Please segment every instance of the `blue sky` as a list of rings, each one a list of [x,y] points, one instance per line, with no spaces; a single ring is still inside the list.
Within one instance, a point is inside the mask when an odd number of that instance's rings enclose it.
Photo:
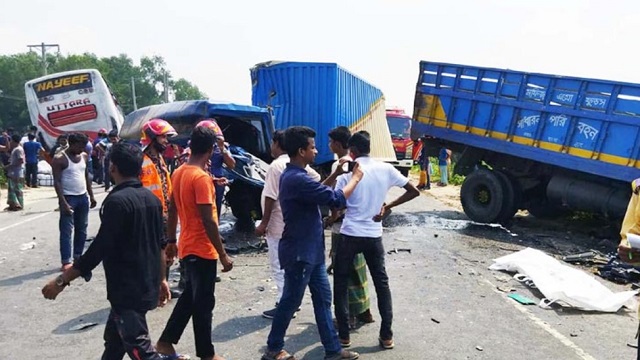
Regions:
[[[71,0],[47,1],[41,0],[4,1],[0,7],[0,55],[27,51],[26,45],[43,42],[60,44],[62,53],[92,52],[102,57],[125,53],[137,60],[142,55],[162,55],[175,77],[184,77],[196,84],[213,99],[249,103],[251,94],[249,68],[257,63],[269,60],[283,60],[335,62],[382,89],[386,96],[388,106],[400,106],[411,112],[419,60],[437,61],[635,82],[640,82],[639,55],[636,38],[640,31],[640,1],[548,0],[526,1],[473,0],[423,1],[408,0],[244,1],[157,1],[139,0],[98,2]]]

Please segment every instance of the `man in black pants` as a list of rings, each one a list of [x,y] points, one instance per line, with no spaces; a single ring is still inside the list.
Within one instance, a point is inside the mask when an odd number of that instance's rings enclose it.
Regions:
[[[142,152],[137,146],[121,143],[114,145],[111,154],[110,174],[117,185],[104,201],[100,211],[101,225],[98,234],[86,253],[76,260],[73,265],[47,284],[42,290],[44,297],[53,300],[73,280],[80,276],[90,278],[91,271],[102,261],[105,271],[107,283],[107,297],[111,304],[111,309],[104,333],[105,347],[102,360],[122,359],[125,353],[132,359],[163,360],[152,346],[146,321],[146,312],[166,303],[170,296],[168,284],[164,277],[165,259],[161,203],[151,192],[143,187],[138,178],[142,163]]]
[[[394,345],[392,327],[392,300],[385,265],[385,253],[382,241],[382,229],[381,220],[392,208],[419,196],[419,190],[404,177],[392,165],[374,160],[369,157],[370,147],[370,136],[365,130],[352,135],[348,142],[351,157],[358,163],[364,175],[360,183],[346,203],[346,212],[340,231],[342,236],[337,242],[334,264],[334,303],[340,341],[343,347],[351,346],[349,333],[348,312],[348,281],[356,253],[363,253],[374,284],[378,300],[378,307],[382,319],[379,337],[379,345],[385,349],[392,349]],[[395,186],[405,188],[405,193],[389,204],[384,203],[388,190]],[[336,189],[344,189],[353,174],[344,174],[337,179]]]
[[[173,187],[169,209],[167,231],[168,240],[167,255],[171,261],[176,256],[176,238],[178,217],[181,225],[179,248],[180,257],[185,266],[185,287],[183,293],[177,302],[156,346],[159,352],[174,359],[182,357],[176,353],[174,346],[178,342],[191,318],[193,325],[196,350],[196,355],[204,360],[225,360],[216,353],[211,340],[212,315],[215,304],[215,283],[218,259],[223,267],[222,272],[231,271],[233,263],[222,245],[218,228],[214,186],[209,173],[205,170],[213,152],[216,139],[215,133],[207,127],[196,127],[192,133],[190,143],[191,155],[187,163],[178,168],[171,177]]]

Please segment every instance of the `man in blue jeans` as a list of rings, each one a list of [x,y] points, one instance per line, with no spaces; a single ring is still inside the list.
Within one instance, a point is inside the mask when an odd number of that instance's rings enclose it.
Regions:
[[[326,271],[325,256],[324,229],[319,206],[324,205],[334,208],[343,208],[362,177],[362,173],[357,165],[354,169],[352,179],[340,190],[335,190],[311,179],[305,170],[306,166],[313,163],[317,152],[315,145],[315,131],[307,127],[294,126],[287,129],[284,135],[284,148],[291,160],[280,177],[279,198],[285,225],[279,245],[279,258],[281,267],[285,272],[284,291],[275,313],[267,343],[267,351],[262,355],[262,360],[296,360],[284,348],[284,336],[294,314],[301,304],[307,285],[311,292],[316,323],[325,352],[325,359],[335,360],[344,359],[357,359],[360,354],[342,349],[332,320],[331,307],[331,290]],[[341,165],[324,183],[333,183],[339,174],[344,173]]]
[[[60,217],[59,225],[60,233],[60,247],[62,267],[62,271],[72,268],[72,261],[82,256],[87,235],[88,216],[89,208],[94,208],[96,204],[91,185],[91,180],[87,166],[87,155],[84,150],[88,140],[87,136],[81,133],[73,133],[68,136],[69,147],[54,158],[52,162],[54,185],[59,201]],[[73,237],[73,248],[71,244],[72,231]]]
[[[27,186],[33,188],[37,187],[38,185],[37,177],[38,173],[38,156],[43,149],[41,144],[35,140],[35,135],[29,132],[28,137],[28,141],[23,144],[23,148],[25,153],[26,161],[26,172],[25,181]]]

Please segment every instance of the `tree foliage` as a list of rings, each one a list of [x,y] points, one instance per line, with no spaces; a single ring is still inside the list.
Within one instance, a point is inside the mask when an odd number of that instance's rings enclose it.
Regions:
[[[206,95],[195,86],[185,79],[174,80],[162,56],[142,57],[138,66],[127,54],[100,58],[90,52],[85,54],[53,55],[48,55],[46,59],[48,74],[64,71],[92,68],[100,71],[119,102],[125,114],[134,110],[133,105],[131,81],[134,80],[137,106],[142,107],[164,102],[165,80],[165,74],[170,91],[168,98],[178,100],[205,99]],[[17,129],[26,127],[31,124],[24,93],[24,85],[27,81],[42,76],[43,72],[41,58],[33,52],[0,56],[0,128],[13,127]]]

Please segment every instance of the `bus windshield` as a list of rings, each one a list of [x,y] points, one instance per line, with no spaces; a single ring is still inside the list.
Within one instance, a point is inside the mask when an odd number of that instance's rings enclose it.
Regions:
[[[411,128],[411,118],[399,117],[387,116],[387,121],[392,138],[399,138],[406,139],[410,138]]]

